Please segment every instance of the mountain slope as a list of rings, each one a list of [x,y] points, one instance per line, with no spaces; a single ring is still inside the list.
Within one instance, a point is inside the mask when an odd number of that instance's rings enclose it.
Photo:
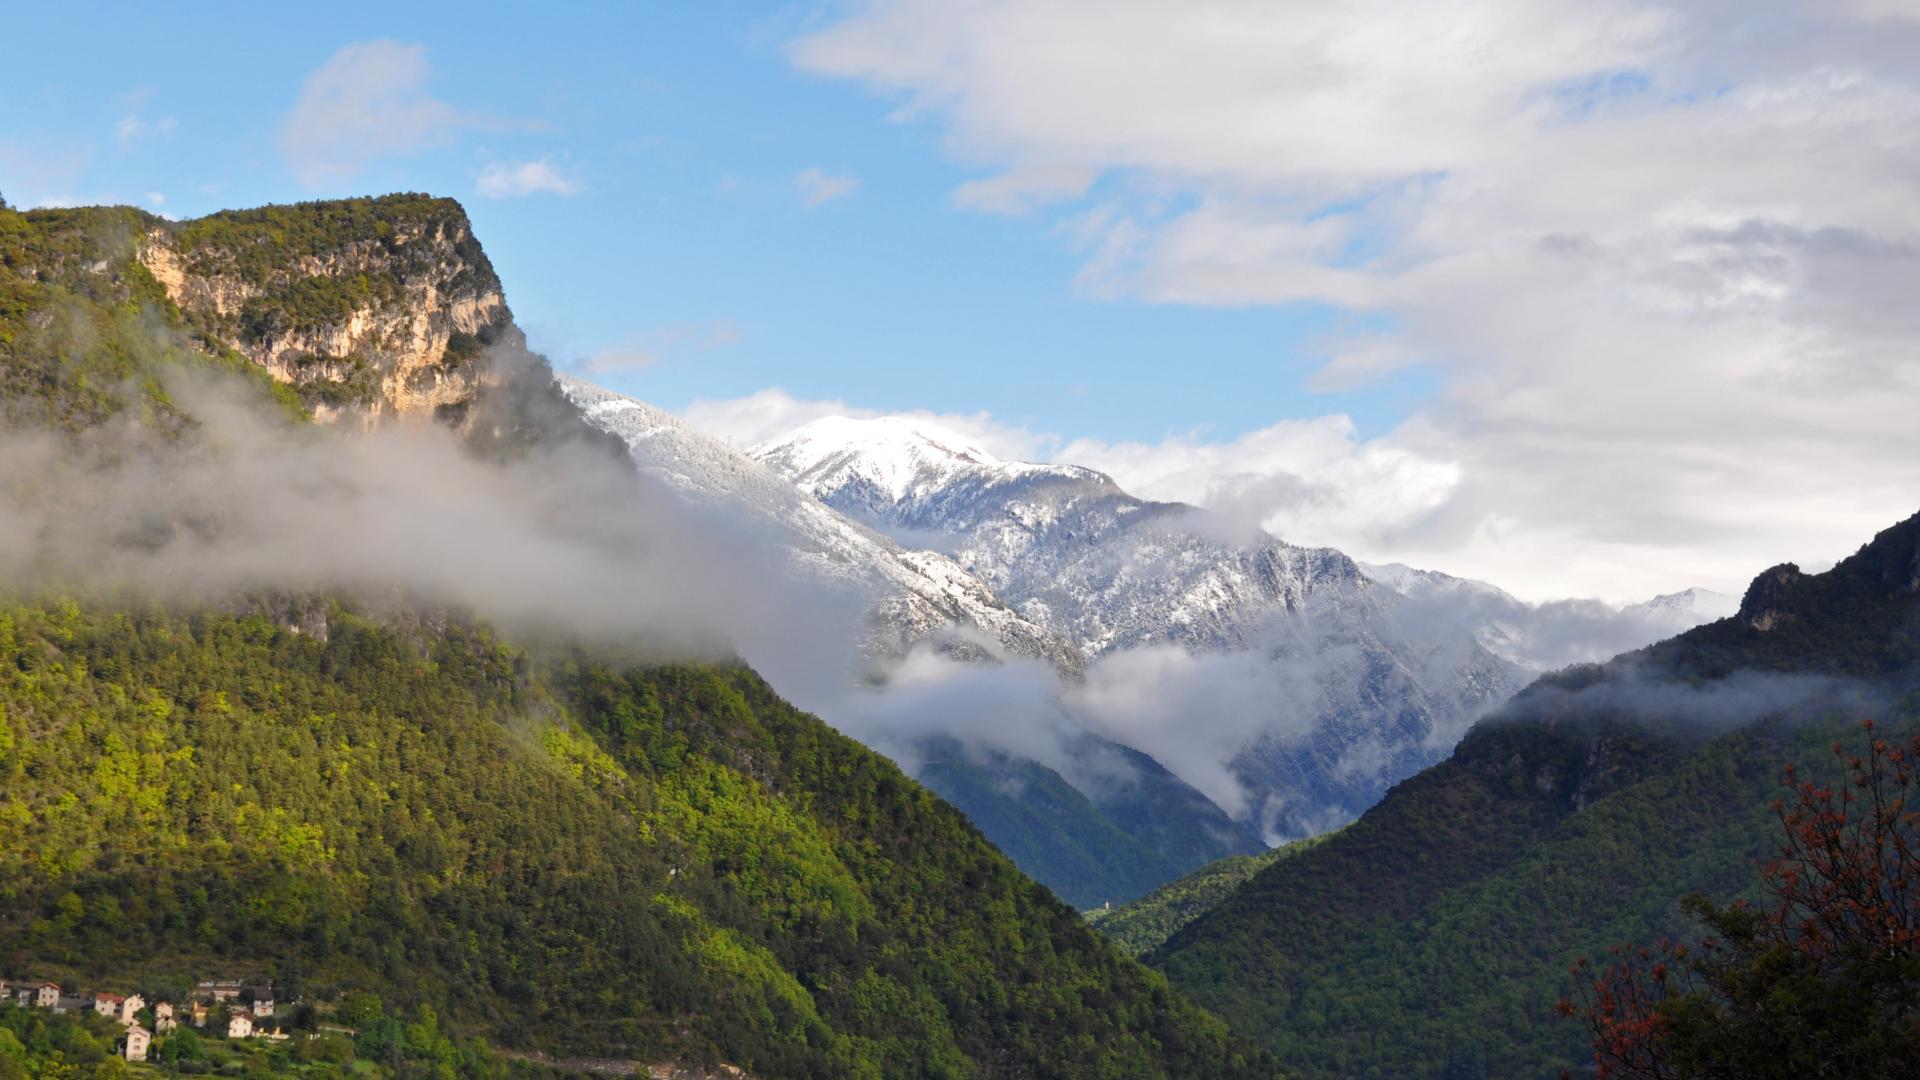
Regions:
[[[1259,839],[1149,757],[1109,743],[1086,749],[1086,756],[1118,755],[1132,775],[1085,794],[1039,763],[998,752],[970,750],[951,738],[934,738],[920,746],[925,758],[914,776],[957,807],[1015,862],[1069,903],[1083,909],[1127,901],[1215,859],[1261,851]]]
[[[1323,841],[1330,833],[1256,853],[1222,859],[1156,889],[1146,895],[1123,905],[1088,912],[1089,923],[1131,955],[1140,957],[1164,944],[1173,934],[1219,904],[1253,876],[1279,860],[1293,856]]]
[[[1007,608],[983,583],[942,554],[908,549],[807,496],[766,467],[651,405],[563,376],[561,390],[598,429],[622,439],[636,465],[693,501],[730,510],[760,525],[795,574],[856,595],[858,606],[871,611],[862,650],[881,676],[885,661],[923,643],[958,659],[989,661],[1001,657],[1040,659],[1069,677],[1080,672],[1082,659],[1071,643]],[[910,747],[915,758],[935,764],[915,768],[917,777],[961,809],[1025,870],[1079,907],[1129,898],[1218,857],[1259,850],[1259,838],[1150,758],[1084,732],[1076,736],[1084,759],[1116,759],[1131,776],[1125,783],[1103,785],[1088,795],[1039,762],[979,746],[960,747],[953,735],[918,741]]]
[[[1310,852],[1259,874],[1148,957],[1173,981],[1312,1076],[1542,1076],[1584,1062],[1584,1033],[1550,1017],[1570,960],[1622,940],[1645,940],[1684,929],[1677,902],[1689,890],[1725,898],[1753,886],[1755,860],[1772,852],[1776,827],[1768,809],[1787,761],[1815,761],[1863,715],[1878,715],[1897,729],[1920,722],[1914,667],[1920,660],[1920,516],[1883,532],[1857,554],[1821,576],[1781,566],[1756,578],[1737,615],[1611,662],[1542,679],[1471,731],[1447,761],[1405,782],[1358,822]]]
[[[551,627],[528,649],[399,586],[328,598],[303,574],[290,594],[266,587],[149,604],[104,561],[79,595],[64,597],[9,513],[0,591],[0,955],[43,976],[158,986],[228,969],[292,971],[318,991],[363,986],[505,1044],[660,1061],[737,1063],[762,1076],[1271,1075],[1231,1046],[1222,1027],[1088,931],[1079,916],[1022,875],[953,810],[877,756],[781,701],[742,665],[664,664],[630,644],[588,646]],[[300,332],[351,343],[374,378],[365,401],[317,413],[351,421],[324,432],[289,422],[305,402],[230,340],[220,312],[184,312],[141,260],[144,244],[179,244],[191,229],[124,209],[0,215],[0,338],[10,436],[34,424],[34,446],[73,451],[109,420],[160,434],[137,444],[164,469],[231,452],[223,412],[194,413],[171,393],[170,373],[242,372],[246,386],[223,385],[232,408],[282,410],[251,437],[296,439],[312,458],[360,447],[358,428],[418,417],[460,427],[488,466],[539,440],[592,438],[545,384],[498,368],[499,349],[452,358],[472,379],[415,400],[417,343],[390,354],[426,306],[429,343],[482,264],[433,270],[421,296],[361,295],[356,278],[386,273],[405,291],[413,255],[382,265],[373,247],[423,207],[404,196],[226,216],[218,241],[290,298]],[[226,530],[238,515],[180,511],[98,531],[128,556]],[[76,503],[101,470],[55,459],[45,476],[11,475],[9,507]],[[407,239],[482,260],[443,228]],[[605,457],[622,486],[597,489],[610,499],[634,494],[624,461]],[[280,477],[308,500],[337,477]],[[330,282],[305,288],[274,259]],[[491,540],[468,533],[436,554]],[[457,205],[429,199],[431,215],[459,214]]]
[[[820,419],[750,452],[828,505],[900,537],[937,537],[959,562],[1026,617],[1071,639],[1090,663],[1145,648],[1177,648],[1198,654],[1240,656],[1268,715],[1248,720],[1252,734],[1232,753],[1231,771],[1251,798],[1246,814],[1270,840],[1309,835],[1364,811],[1394,782],[1441,757],[1459,732],[1518,686],[1522,672],[1459,634],[1397,617],[1402,597],[1374,585],[1351,559],[1334,550],[1298,548],[1261,534],[1233,534],[1195,507],[1136,500],[1102,474],[1078,467],[1003,461],[948,434],[897,418],[858,419]]]

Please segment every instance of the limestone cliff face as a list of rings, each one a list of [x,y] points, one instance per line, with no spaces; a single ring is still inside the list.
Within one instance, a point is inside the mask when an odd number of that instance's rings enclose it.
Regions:
[[[497,275],[475,240],[464,211],[452,200],[399,196],[228,213],[147,231],[138,257],[196,328],[259,364],[277,380],[295,386],[320,420],[370,424],[389,418],[460,419],[489,375],[480,354],[512,325]]]

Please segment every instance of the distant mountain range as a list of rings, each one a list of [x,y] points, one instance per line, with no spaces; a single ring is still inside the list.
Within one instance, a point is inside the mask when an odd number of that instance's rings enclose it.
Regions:
[[[1592,662],[1669,637],[1701,624],[1733,615],[1740,599],[1703,588],[1691,588],[1637,603],[1617,606],[1590,599],[1571,599],[1527,604],[1492,584],[1398,564],[1362,564],[1361,569],[1369,578],[1407,597],[1404,618],[1453,624],[1473,634],[1485,649],[1534,673],[1555,670],[1575,663]]]
[[[1071,641],[1090,666],[1089,682],[1096,689],[1156,650],[1176,649],[1219,661],[1192,680],[1240,682],[1243,691],[1231,704],[1209,695],[1204,706],[1247,710],[1229,726],[1240,744],[1222,749],[1235,791],[1204,789],[1257,825],[1269,842],[1304,836],[1351,819],[1397,781],[1444,756],[1468,725],[1539,671],[1648,643],[1723,613],[1723,599],[1698,590],[1639,609],[1616,609],[1591,601],[1529,606],[1490,585],[1400,566],[1363,566],[1336,550],[1298,547],[1258,531],[1234,530],[1199,507],[1135,499],[1104,474],[1072,465],[1004,461],[950,433],[903,418],[829,417],[758,445],[748,452],[824,503],[907,544],[941,549],[1037,626]],[[1127,743],[1179,768],[1184,744],[1206,736],[1178,712],[1199,688],[1169,687],[1161,670],[1164,716],[1126,716]]]

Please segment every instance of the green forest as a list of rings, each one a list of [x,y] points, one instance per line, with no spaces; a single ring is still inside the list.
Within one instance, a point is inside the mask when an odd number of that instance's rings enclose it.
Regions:
[[[264,970],[294,969],[317,992],[362,987],[507,1046],[730,1062],[775,1076],[973,1076],[1016,1068],[1027,1075],[1261,1075],[1214,1022],[1086,929],[1077,914],[1023,877],[964,820],[885,761],[782,703],[745,668],[624,666],[578,652],[539,660],[455,619],[390,627],[333,607],[324,640],[295,631],[271,614],[98,607],[70,601],[12,604],[0,616],[0,889],[0,953],[80,983],[114,976],[135,985],[238,962]]]
[[[1214,861],[1194,872],[1166,884],[1127,904],[1088,911],[1089,923],[1131,955],[1140,957],[1159,947],[1177,931],[1217,905],[1256,874],[1283,859],[1292,857],[1326,840],[1325,835],[1294,842],[1256,854],[1232,856]]]

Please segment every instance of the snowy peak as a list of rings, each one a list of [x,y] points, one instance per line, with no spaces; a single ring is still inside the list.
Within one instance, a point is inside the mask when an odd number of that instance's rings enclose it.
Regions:
[[[1495,585],[1474,579],[1460,578],[1440,572],[1415,568],[1402,563],[1373,564],[1356,561],[1356,565],[1364,576],[1374,582],[1410,598],[1446,593],[1475,594],[1516,602],[1512,596]]]
[[[813,421],[787,434],[751,448],[747,453],[792,481],[796,486],[840,508],[882,515],[887,509],[947,490],[960,483],[978,486],[1048,477],[1112,487],[1110,479],[1092,470],[1076,467],[1003,460],[958,434],[932,423],[903,417],[858,418],[833,415]]]
[[[1738,611],[1741,602],[1740,597],[1696,587],[1678,592],[1656,596],[1650,600],[1628,606],[1625,610],[1640,613],[1650,617],[1688,621],[1687,626],[1729,617]]]
[[[563,375],[556,384],[593,426],[624,441],[636,467],[694,502],[744,514],[766,525],[797,573],[808,579],[854,587],[874,598],[874,632],[866,644],[873,655],[900,654],[916,642],[927,641],[951,655],[969,657],[1003,654],[1041,659],[1064,671],[1078,671],[1082,660],[1071,644],[1033,624],[1003,603],[988,586],[946,556],[934,552],[902,550],[896,543],[810,497],[767,466],[743,455],[663,409]],[[984,650],[976,638],[992,644]]]
[[[972,469],[999,469],[1004,464],[989,452],[969,444],[957,434],[899,417],[858,418],[835,416],[815,420],[785,436],[753,448],[748,454],[764,461],[777,462],[776,468],[787,475],[812,476],[853,467],[895,499],[903,498],[914,484]]]

